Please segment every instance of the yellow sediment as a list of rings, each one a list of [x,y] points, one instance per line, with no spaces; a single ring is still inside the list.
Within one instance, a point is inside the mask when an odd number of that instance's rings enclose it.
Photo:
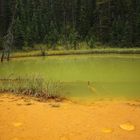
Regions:
[[[103,128],[102,131],[104,133],[112,133],[113,131],[113,129],[111,128]]]
[[[135,130],[135,126],[129,122],[126,123],[122,124],[121,123],[120,128],[121,128],[127,131],[131,131]]]
[[[140,140],[140,118],[139,120],[140,112],[140,102],[136,101],[110,101],[94,102],[94,104],[84,105],[73,103],[69,101],[55,103],[55,102],[51,101],[44,103],[38,102],[28,98],[28,99],[23,98],[12,95],[0,95],[0,140]],[[27,102],[32,103],[31,106],[27,105]],[[57,107],[53,106],[55,104],[59,105]]]
[[[14,127],[18,127],[22,126],[22,123],[18,122],[13,122],[15,123],[12,123]]]

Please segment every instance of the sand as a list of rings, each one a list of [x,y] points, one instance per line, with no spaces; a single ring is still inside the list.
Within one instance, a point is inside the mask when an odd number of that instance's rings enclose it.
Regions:
[[[0,140],[140,140],[140,101],[116,101],[118,100],[110,101],[100,101],[92,103],[87,105],[87,104],[74,103],[70,101],[58,102],[51,101],[45,102],[39,102],[29,98],[25,97],[16,96],[9,94],[0,95]],[[128,130],[122,128],[126,127],[126,124],[130,124]]]

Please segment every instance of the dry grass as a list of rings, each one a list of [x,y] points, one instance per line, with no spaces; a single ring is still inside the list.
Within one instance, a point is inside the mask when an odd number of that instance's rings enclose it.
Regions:
[[[47,49],[45,54],[48,56],[63,55],[75,55],[90,54],[140,54],[140,48],[117,48],[101,47],[97,47],[99,48],[90,49],[84,48],[76,50],[62,50],[64,49],[56,50],[48,50],[47,52]],[[29,51],[21,51],[15,52],[11,54],[11,58],[27,57],[42,56],[42,54],[40,50],[31,50]]]
[[[55,81],[49,80],[45,81],[44,79],[37,76],[33,76],[31,77],[26,77],[26,79],[25,79],[21,77],[15,77],[8,79],[9,78],[4,78],[0,79],[0,92],[3,93],[7,92],[14,93],[20,95],[32,96],[33,97],[40,98],[41,100],[54,99],[61,99],[65,97],[62,97],[61,91],[62,87],[62,83],[59,81]]]

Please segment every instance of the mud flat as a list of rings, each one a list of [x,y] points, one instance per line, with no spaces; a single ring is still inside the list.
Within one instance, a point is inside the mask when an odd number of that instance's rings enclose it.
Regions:
[[[58,102],[51,101],[45,102],[39,102],[29,98],[25,97],[16,96],[9,94],[2,94],[0,97],[0,140],[140,140],[140,100],[134,101],[116,101],[118,100],[110,101],[101,101],[92,103],[87,105],[78,103],[74,103],[70,101]]]

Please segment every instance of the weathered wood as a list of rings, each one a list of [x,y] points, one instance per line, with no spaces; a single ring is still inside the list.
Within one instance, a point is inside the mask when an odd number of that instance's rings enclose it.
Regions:
[[[4,52],[3,50],[1,58],[1,62],[3,62],[4,58]]]
[[[13,28],[15,21],[16,12],[17,8],[17,3],[15,3],[15,6],[13,10],[13,15],[11,21],[11,25],[10,23],[9,27],[7,31],[7,33],[3,38],[3,52],[1,56],[1,62],[3,62],[5,57],[6,57],[6,60],[9,61],[10,59],[10,55],[14,40],[13,32]]]
[[[13,34],[9,31],[7,35],[3,38],[3,52],[1,58],[1,63],[2,61],[3,63],[5,56],[8,62],[10,58],[10,56],[11,48],[13,44],[13,41],[14,37],[13,39]]]

